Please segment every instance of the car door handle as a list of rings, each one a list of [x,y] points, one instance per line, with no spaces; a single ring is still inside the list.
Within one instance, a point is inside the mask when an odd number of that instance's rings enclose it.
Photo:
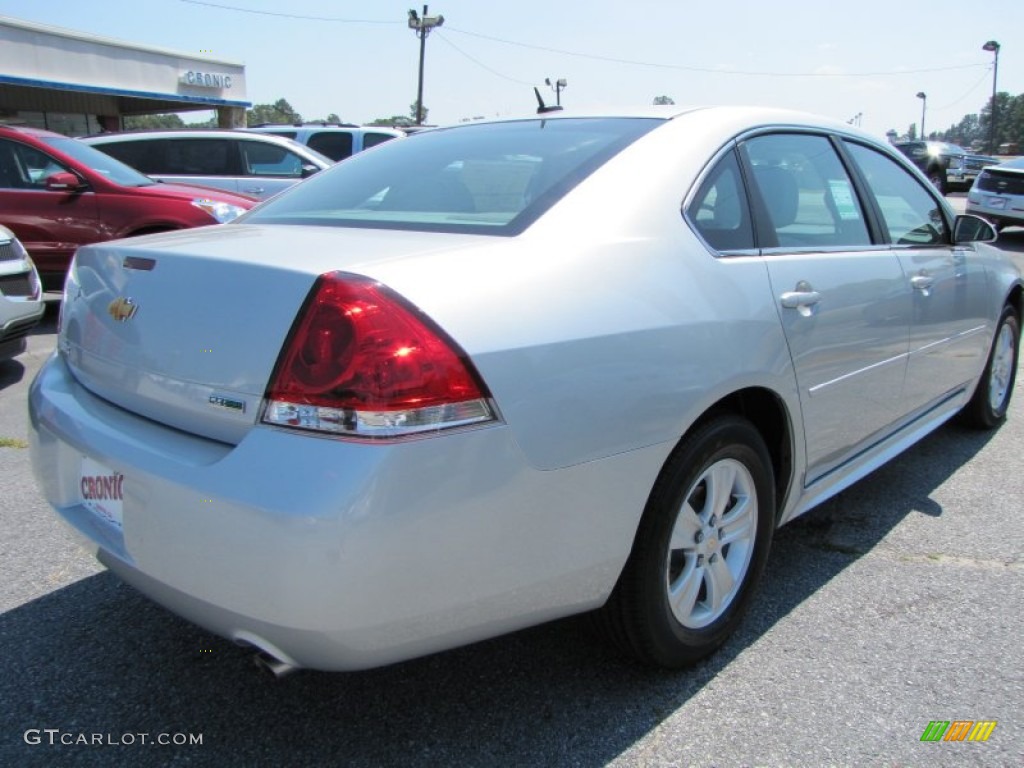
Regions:
[[[917,275],[911,278],[911,284],[914,289],[921,291],[927,294],[928,290],[932,287],[935,279],[931,276],[925,275]]]
[[[252,194],[256,195],[261,194],[266,190],[261,187],[245,189],[241,190],[247,194]]]
[[[780,298],[782,306],[786,308],[793,308],[797,309],[809,307],[816,305],[821,299],[821,293],[811,290],[797,290],[783,293]]]

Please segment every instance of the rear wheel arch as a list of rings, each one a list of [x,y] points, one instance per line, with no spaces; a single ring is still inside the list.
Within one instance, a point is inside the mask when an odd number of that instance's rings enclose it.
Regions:
[[[744,614],[764,568],[770,544],[793,473],[792,425],[781,397],[766,388],[751,388],[735,392],[713,404],[686,431],[665,461],[652,488],[634,538],[629,556],[605,606],[593,614],[597,628],[623,651],[643,662],[670,667],[687,666],[712,652],[728,638]]]
[[[779,395],[766,388],[752,387],[737,391],[721,399],[705,411],[680,439],[680,444],[691,433],[707,421],[729,413],[740,416],[751,422],[761,435],[769,452],[776,485],[776,511],[780,516],[792,484],[794,468],[793,458],[794,446],[793,426],[788,410]]]

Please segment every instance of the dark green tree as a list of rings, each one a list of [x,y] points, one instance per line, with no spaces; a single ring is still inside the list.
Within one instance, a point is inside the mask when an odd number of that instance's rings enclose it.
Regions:
[[[378,118],[367,124],[373,126],[395,126],[400,128],[410,126],[415,124],[414,118],[404,115],[392,115],[394,116]]]
[[[158,114],[125,116],[122,122],[125,130],[164,129],[178,129],[186,127],[184,121],[176,114]]]
[[[185,127],[190,128],[202,129],[205,128],[219,128],[217,116],[215,114],[214,116],[203,121],[188,122]]]
[[[286,99],[282,98],[271,104],[258,104],[246,112],[247,126],[254,126],[264,124],[283,124],[302,123],[302,116],[293,109]]]

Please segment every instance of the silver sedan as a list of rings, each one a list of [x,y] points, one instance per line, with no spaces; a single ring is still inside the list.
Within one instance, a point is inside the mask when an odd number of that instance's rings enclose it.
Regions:
[[[613,642],[645,662],[674,668],[695,662],[725,642],[753,598],[776,528],[842,490],[953,417],[986,429],[1004,421],[1014,384],[1023,300],[1020,274],[992,246],[992,226],[973,216],[956,216],[918,170],[884,144],[850,126],[800,114],[758,108],[670,108],[623,114],[557,114],[429,131],[351,158],[226,225],[81,247],[68,277],[57,351],[33,383],[30,399],[34,467],[48,501],[105,565],[153,599],[210,630],[258,650],[274,668],[356,669],[388,664],[578,612],[593,611]]]

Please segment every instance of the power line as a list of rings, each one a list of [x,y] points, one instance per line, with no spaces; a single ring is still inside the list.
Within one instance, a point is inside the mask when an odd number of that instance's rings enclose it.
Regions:
[[[893,71],[860,72],[854,73],[802,73],[723,69],[651,62],[599,55],[523,43],[448,26],[448,31],[522,48],[606,62],[655,68],[714,74],[777,77],[820,77],[827,78],[877,76],[891,76],[970,69],[987,65],[977,64]]]
[[[508,76],[500,72],[485,64],[457,46],[442,33],[438,33],[438,37],[460,54],[478,66],[496,76],[503,79],[520,85],[531,86],[536,84]]]
[[[955,71],[971,69],[987,65],[977,64],[889,71],[879,71],[844,73],[825,72],[807,73],[725,69],[643,61],[568,50],[519,42],[507,39],[447,26],[448,31],[489,41],[521,48],[604,62],[661,69],[712,74],[769,77],[809,78],[879,77]],[[350,24],[370,24],[385,25],[402,24],[396,21],[384,20],[354,19],[296,14],[258,10],[200,0],[179,0],[185,3],[243,13],[301,20]],[[498,76],[522,84],[524,83],[501,74],[457,48],[451,41],[446,39],[447,43],[480,66]]]
[[[265,11],[196,0],[181,0],[181,2],[243,13],[294,19],[356,24],[377,24],[381,25],[402,24],[403,22],[383,20],[349,19],[337,17],[325,17]]]
[[[986,66],[986,71],[978,81],[966,92],[960,97],[949,103],[932,109],[944,110],[952,107],[962,101],[974,92],[984,81],[988,79],[988,73],[991,68],[990,66]]]

